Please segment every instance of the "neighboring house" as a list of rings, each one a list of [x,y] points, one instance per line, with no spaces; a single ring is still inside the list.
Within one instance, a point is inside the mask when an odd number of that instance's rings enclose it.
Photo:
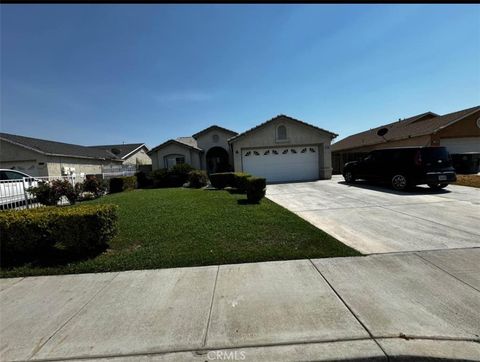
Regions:
[[[33,176],[47,176],[101,174],[104,168],[110,168],[121,167],[124,162],[129,158],[128,153],[122,151],[117,155],[108,150],[96,147],[90,147],[46,140],[4,133],[0,133],[0,168],[5,168],[18,170]],[[133,151],[137,149],[141,151],[139,143],[137,148],[129,147]]]
[[[203,169],[209,172],[220,172],[232,169],[239,172],[246,172],[256,176],[266,177],[268,182],[302,181],[330,178],[332,170],[330,148],[331,140],[337,136],[336,134],[285,115],[279,115],[247,131],[240,134],[218,126],[212,126],[189,137],[183,137],[168,141],[152,149],[149,153],[152,159],[152,169],[169,168],[178,163],[188,163],[196,168]]]
[[[134,166],[145,165],[151,165],[152,162],[150,157],[147,154],[149,150],[144,143],[136,143],[132,144],[124,144],[110,145],[88,146],[89,148],[93,148],[102,149],[111,153],[115,155],[123,161],[123,165],[130,165]]]
[[[392,147],[421,146],[446,146],[451,154],[457,154],[473,152],[480,153],[480,106],[470,108],[443,115],[428,112],[384,125],[347,137],[337,142],[332,145],[332,154],[334,173],[341,173],[346,162],[357,160],[365,156],[370,150]]]

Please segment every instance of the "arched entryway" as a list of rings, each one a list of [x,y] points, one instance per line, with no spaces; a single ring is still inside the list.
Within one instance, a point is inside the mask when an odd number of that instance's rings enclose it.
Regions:
[[[228,153],[224,148],[220,147],[213,147],[207,151],[206,156],[206,160],[207,172],[209,173],[226,172],[231,171],[231,167],[229,164],[229,157]]]

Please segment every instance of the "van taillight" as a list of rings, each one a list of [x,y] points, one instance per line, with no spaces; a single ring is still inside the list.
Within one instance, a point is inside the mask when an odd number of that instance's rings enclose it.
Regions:
[[[415,155],[414,161],[416,166],[421,166],[422,164],[421,152],[419,151],[417,151]]]

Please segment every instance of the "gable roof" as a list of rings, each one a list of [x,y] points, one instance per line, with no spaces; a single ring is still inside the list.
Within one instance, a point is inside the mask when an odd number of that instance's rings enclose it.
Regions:
[[[0,139],[5,141],[28,149],[41,154],[52,156],[57,156],[105,160],[122,161],[117,156],[112,153],[102,149],[94,148],[73,144],[59,142],[46,140],[5,133],[0,133]]]
[[[217,125],[213,125],[197,133],[192,136],[195,140],[196,139],[200,136],[212,130],[217,129],[233,135],[233,136],[238,134],[237,132],[221,127]]]
[[[161,144],[153,148],[149,151],[148,150],[147,154],[150,155],[154,152],[167,146],[171,144],[175,144],[191,149],[198,151],[202,151],[202,149],[197,146],[197,144],[196,140],[191,137],[179,137],[176,139],[172,139],[168,140]]]
[[[114,154],[115,155],[119,158],[124,159],[143,147],[147,148],[144,143],[134,143],[130,144],[123,144],[109,145],[87,146],[90,148],[95,148],[104,150]],[[113,151],[115,149],[121,152],[118,153],[118,154]]]
[[[331,147],[332,151],[340,151],[383,143],[390,141],[403,139],[431,134],[456,122],[471,114],[480,111],[480,106],[474,107],[447,114],[441,116],[437,114],[430,112],[423,113],[400,121],[394,122],[384,125],[362,132],[349,136],[335,143]],[[383,138],[377,135],[378,130],[384,128],[389,129]]]
[[[327,133],[331,135],[332,139],[339,135],[316,126],[310,124],[300,120],[290,117],[286,115],[281,114],[276,116],[271,119],[264,122],[248,130],[233,137],[228,140],[229,143],[237,140],[242,137],[243,137],[268,124],[279,119],[285,119],[296,122],[309,127],[318,131],[321,131]]]

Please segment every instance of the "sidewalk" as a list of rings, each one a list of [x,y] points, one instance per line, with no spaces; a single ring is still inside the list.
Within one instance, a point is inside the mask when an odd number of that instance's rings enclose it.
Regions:
[[[82,359],[90,361],[194,361],[227,360],[264,361],[368,359],[375,360],[429,356],[480,361],[480,248],[395,254],[372,255],[363,257],[286,261],[202,267],[8,279],[0,280],[0,361]]]

